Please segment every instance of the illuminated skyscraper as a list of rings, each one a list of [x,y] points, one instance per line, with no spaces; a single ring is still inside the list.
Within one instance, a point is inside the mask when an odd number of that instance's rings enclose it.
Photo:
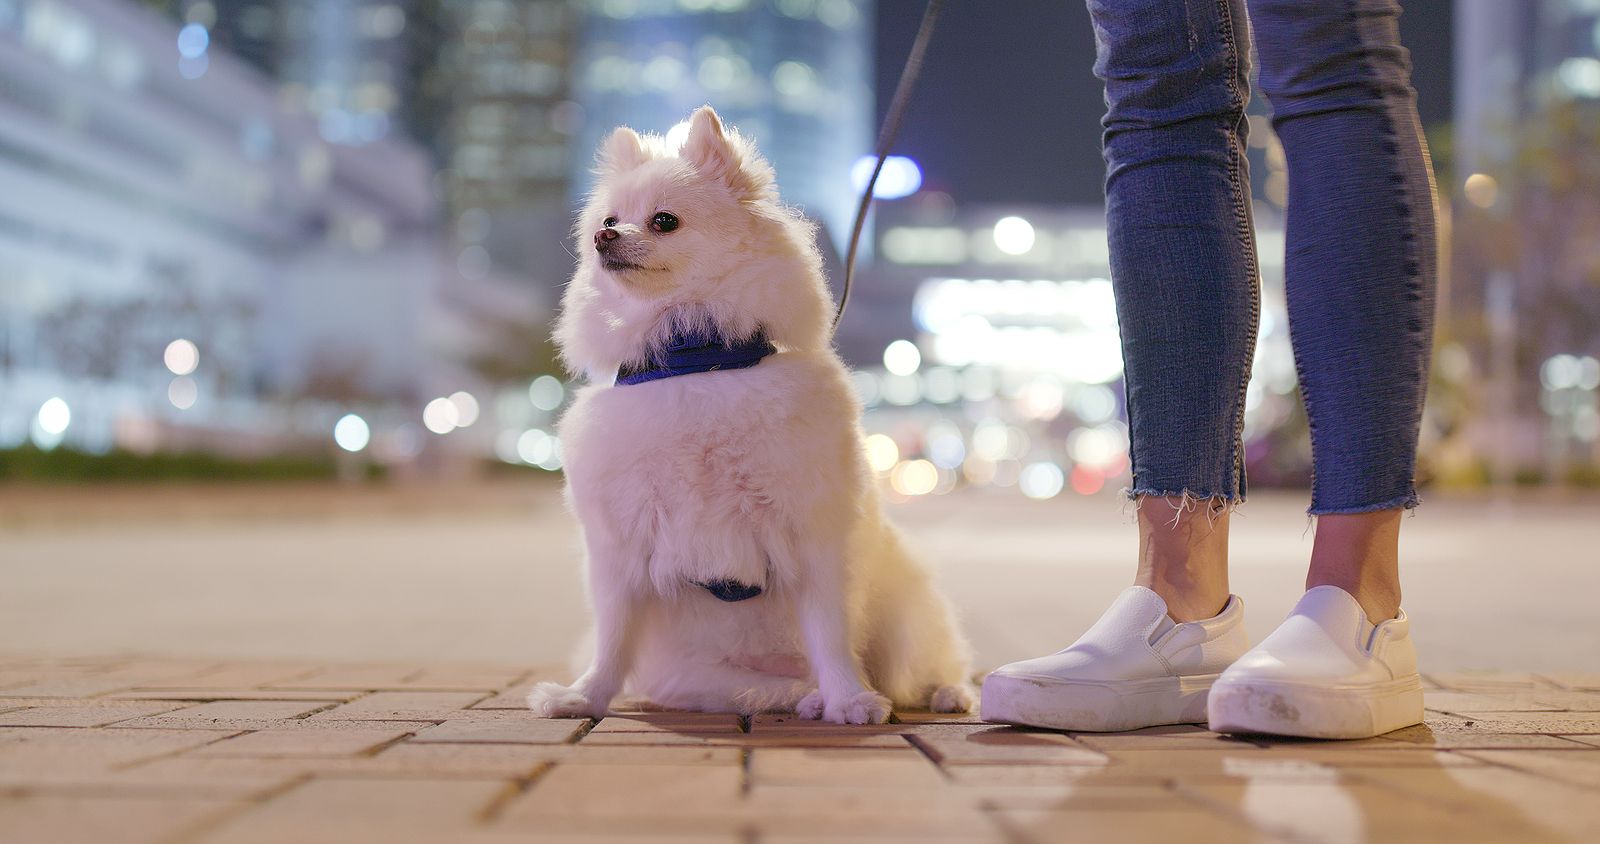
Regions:
[[[857,198],[848,178],[853,161],[871,150],[873,104],[871,51],[873,0],[684,0],[674,3],[657,0],[601,0],[589,4],[581,25],[574,71],[576,98],[586,112],[573,165],[572,187],[581,192],[591,183],[589,154],[615,125],[625,124],[644,131],[665,132],[702,104],[712,104],[726,120],[753,137],[775,167],[783,198],[826,224],[837,246],[848,233]]]

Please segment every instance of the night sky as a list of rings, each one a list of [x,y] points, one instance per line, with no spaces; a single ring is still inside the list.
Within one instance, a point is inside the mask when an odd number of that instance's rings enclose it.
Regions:
[[[945,190],[961,203],[1012,202],[1048,204],[1101,202],[1103,166],[1100,156],[1100,119],[1104,112],[1101,86],[1092,74],[1095,44],[1084,0],[948,0],[895,152],[913,156],[924,167],[925,189]],[[1451,105],[1451,5],[1450,0],[1410,0],[1402,17],[1402,41],[1412,52],[1421,116],[1426,127],[1449,121]],[[926,0],[878,0],[878,118],[886,110],[921,16]]]

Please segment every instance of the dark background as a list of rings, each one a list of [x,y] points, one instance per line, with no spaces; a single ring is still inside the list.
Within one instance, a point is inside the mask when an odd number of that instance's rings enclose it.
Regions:
[[[1094,39],[1083,0],[947,0],[895,151],[915,158],[923,167],[926,188],[948,192],[959,203],[1098,203],[1102,200],[1099,120],[1104,112],[1100,82],[1093,77]],[[1402,41],[1412,52],[1420,115],[1426,128],[1451,120],[1452,4],[1446,0],[1412,0],[1401,17]],[[877,93],[879,122],[887,109],[925,7],[925,0],[878,0]]]

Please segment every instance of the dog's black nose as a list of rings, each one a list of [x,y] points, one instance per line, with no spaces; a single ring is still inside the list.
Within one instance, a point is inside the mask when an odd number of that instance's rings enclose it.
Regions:
[[[609,248],[613,241],[620,237],[619,233],[614,229],[608,227],[602,229],[596,233],[594,240],[596,249],[603,252]]]

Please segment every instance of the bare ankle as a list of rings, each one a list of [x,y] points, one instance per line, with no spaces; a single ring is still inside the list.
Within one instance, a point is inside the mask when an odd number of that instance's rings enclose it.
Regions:
[[[1226,508],[1211,508],[1206,501],[1160,497],[1143,499],[1139,510],[1140,554],[1135,584],[1152,589],[1166,601],[1169,615],[1178,623],[1214,617],[1226,605],[1229,595],[1227,564],[1228,514]]]
[[[1318,517],[1316,537],[1306,584],[1308,589],[1323,585],[1332,585],[1342,589],[1354,597],[1374,624],[1396,617],[1400,608],[1401,591],[1398,569],[1398,536],[1402,509],[1355,514],[1331,514]]]

